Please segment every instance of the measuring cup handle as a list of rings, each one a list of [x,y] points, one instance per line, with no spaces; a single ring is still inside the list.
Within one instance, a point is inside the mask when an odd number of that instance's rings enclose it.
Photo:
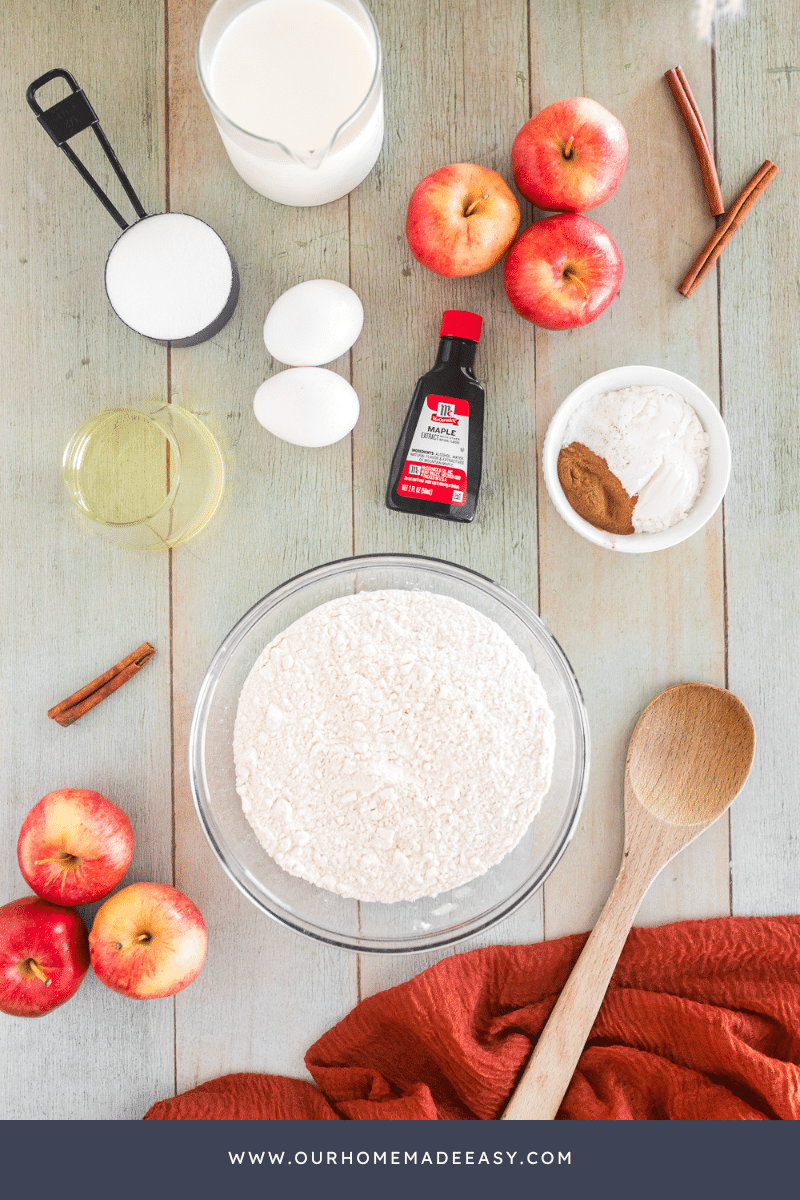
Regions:
[[[69,139],[88,128],[92,129],[139,218],[147,215],[105,134],[100,125],[97,115],[85,94],[71,73],[61,68],[54,68],[31,83],[26,90],[27,102],[41,124],[57,147],[61,149],[106,209],[123,230],[128,224],[98,183],[68,144]],[[63,78],[69,85],[71,93],[44,111],[35,97],[40,88],[55,78]]]
[[[26,90],[26,100],[38,119],[46,115],[46,120],[41,122],[57,145],[97,120],[97,117],[79,85],[71,73],[61,68],[54,68],[31,83]],[[69,85],[72,95],[66,97],[45,112],[36,99],[36,92],[49,82],[56,78],[64,78]]]

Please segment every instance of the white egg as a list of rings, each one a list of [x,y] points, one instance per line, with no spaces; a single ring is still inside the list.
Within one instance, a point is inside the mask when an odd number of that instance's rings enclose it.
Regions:
[[[327,446],[338,441],[349,433],[355,425],[359,415],[359,402],[356,392],[346,380],[331,370],[316,366],[292,367],[275,375],[259,386],[254,399],[254,410],[257,420],[274,435],[292,444],[309,447]]]
[[[267,316],[264,326],[264,339],[267,350],[280,362],[294,366],[320,365],[335,360],[355,343],[362,329],[364,316],[362,304],[355,292],[344,284],[331,280],[317,279],[303,282],[287,290],[274,303]]]

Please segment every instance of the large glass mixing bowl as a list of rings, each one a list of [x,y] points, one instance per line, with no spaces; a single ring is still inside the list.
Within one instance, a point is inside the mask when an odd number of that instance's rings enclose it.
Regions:
[[[190,781],[200,821],[212,847],[229,877],[258,908],[284,925],[328,944],[361,952],[409,953],[447,946],[484,931],[509,915],[541,886],[562,855],[576,827],[588,781],[589,735],[587,716],[578,683],[561,648],[534,612],[506,589],[468,569],[440,560],[400,554],[381,554],[351,558],[317,567],[279,586],[246,613],[222,642],[203,680],[194,711],[189,740]],[[495,621],[527,657],[541,681],[555,717],[556,748],[552,782],[541,809],[521,841],[502,861],[474,880],[440,896],[390,904],[346,899],[286,873],[262,848],[243,813],[235,786],[233,731],[240,691],[262,648],[294,621],[326,601],[361,591],[380,589],[422,590],[455,598]]]

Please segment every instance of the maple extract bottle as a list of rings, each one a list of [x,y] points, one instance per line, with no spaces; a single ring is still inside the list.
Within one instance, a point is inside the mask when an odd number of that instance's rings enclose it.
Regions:
[[[443,314],[438,354],[433,368],[418,381],[393,458],[386,498],[386,506],[392,510],[469,523],[474,519],[481,479],[484,412],[484,390],[472,371],[482,325],[482,316],[462,310],[448,310]]]

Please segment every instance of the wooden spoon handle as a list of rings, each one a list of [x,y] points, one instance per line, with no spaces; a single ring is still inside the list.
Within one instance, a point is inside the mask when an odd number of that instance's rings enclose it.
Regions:
[[[501,1118],[505,1120],[551,1120],[555,1118],[587,1040],[642,898],[651,880],[643,881],[639,871],[626,872],[624,866],[595,926],[555,1005],[526,1067]]]

